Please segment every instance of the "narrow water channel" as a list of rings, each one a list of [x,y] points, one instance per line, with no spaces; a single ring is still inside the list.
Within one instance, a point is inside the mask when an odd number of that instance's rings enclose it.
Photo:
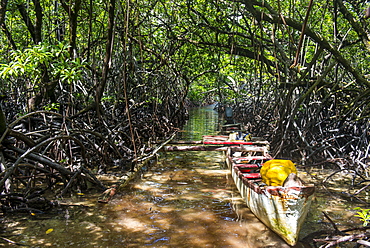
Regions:
[[[224,165],[224,158],[222,152],[174,152],[160,154],[158,163],[146,169],[138,179],[130,183],[124,190],[119,192],[109,204],[96,204],[97,196],[90,196],[78,195],[73,201],[74,205],[62,209],[54,217],[26,216],[17,220],[11,217],[7,217],[7,228],[13,232],[12,240],[33,247],[180,247],[199,247],[264,248],[269,247],[284,248],[289,246],[274,233],[264,226],[249,210],[243,201],[234,185],[229,172]],[[216,133],[218,122],[217,113],[210,108],[196,109],[190,114],[191,118],[179,136],[178,139],[200,140],[202,135],[211,135]],[[322,218],[320,210],[326,210],[338,213],[338,219],[343,219],[343,206],[335,199],[320,198],[313,203],[314,210],[310,212],[308,219],[302,230],[303,236],[327,224]],[[296,247],[304,247],[300,244]]]
[[[115,202],[115,208],[119,214],[112,219],[112,225],[122,231],[125,247],[252,247],[288,247],[284,242],[256,219],[241,200],[227,169],[224,165],[224,155],[220,152],[174,152],[161,155],[158,163],[143,174],[141,180],[131,184],[124,195]],[[183,140],[201,140],[202,136],[216,134],[218,127],[218,116],[211,106],[206,108],[192,110],[190,114],[191,118],[177,139]]]

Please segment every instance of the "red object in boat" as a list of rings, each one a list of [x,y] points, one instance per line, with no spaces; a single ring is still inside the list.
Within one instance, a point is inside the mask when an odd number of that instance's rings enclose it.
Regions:
[[[260,168],[261,166],[258,164],[244,164],[240,166],[238,166],[239,170],[243,173],[248,173],[252,171],[254,171]]]
[[[250,179],[257,179],[261,178],[261,177],[260,173],[246,173],[244,174],[243,172],[243,177]]]

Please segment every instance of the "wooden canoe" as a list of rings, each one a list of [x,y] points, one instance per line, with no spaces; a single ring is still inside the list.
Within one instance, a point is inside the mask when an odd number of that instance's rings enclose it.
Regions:
[[[180,151],[227,151],[231,147],[233,147],[234,151],[245,152],[252,152],[257,153],[268,154],[268,149],[269,143],[257,137],[253,137],[250,141],[236,140],[229,140],[229,136],[217,135],[204,135],[202,141],[175,141],[170,144],[179,144],[179,146],[173,145],[163,147],[163,150],[167,152]],[[184,144],[190,144],[189,146],[185,146]]]
[[[250,209],[263,223],[287,242],[291,246],[295,245],[298,239],[300,230],[304,222],[310,207],[315,191],[315,187],[311,185],[293,187],[263,186],[259,170],[265,161],[271,159],[268,151],[269,143],[261,138],[255,137],[248,141],[240,140],[230,140],[229,136],[215,135],[210,136],[203,136],[202,142],[197,142],[198,146],[174,146],[164,147],[164,151],[226,151],[227,157],[226,161],[230,169],[234,181],[242,197],[245,201]],[[237,152],[245,155],[237,157],[233,154]]]
[[[203,138],[203,144],[208,145],[259,145],[268,147],[269,143],[269,142],[262,139],[258,137],[251,137],[253,138],[249,141],[237,140],[231,141],[229,140],[229,136],[221,135],[204,135]]]
[[[241,157],[235,158],[231,155],[232,149],[231,147],[227,153],[227,162],[228,166],[231,170],[232,177],[242,197],[254,215],[268,227],[276,233],[290,245],[294,246],[297,242],[300,230],[304,222],[310,207],[316,188],[312,185],[293,187],[271,186],[264,186],[260,177],[259,168],[268,158],[263,156],[255,157]]]

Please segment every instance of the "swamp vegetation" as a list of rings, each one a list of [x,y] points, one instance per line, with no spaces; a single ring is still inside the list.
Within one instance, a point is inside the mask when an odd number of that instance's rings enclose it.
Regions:
[[[370,95],[370,6],[366,0],[332,0],[328,1],[300,0],[276,1],[266,0],[214,1],[188,0],[184,1],[76,0],[38,0],[28,1],[0,0],[0,144],[0,202],[3,215],[42,212],[52,209],[60,198],[103,191],[112,186],[103,176],[116,175],[119,183],[130,177],[145,160],[153,158],[165,140],[169,139],[187,119],[187,110],[193,106],[217,102],[221,113],[226,106],[232,106],[236,118],[252,135],[264,137],[271,142],[271,155],[275,157],[289,157],[309,170],[331,169],[330,176],[318,179],[314,184],[326,186],[334,178],[347,179],[347,190],[338,194],[341,199],[360,202],[362,207],[357,211],[364,224],[355,235],[338,229],[333,221],[331,233],[320,239],[328,247],[352,240],[360,241],[353,246],[369,245],[368,224],[370,217],[366,206],[369,192],[370,143],[369,139]]]

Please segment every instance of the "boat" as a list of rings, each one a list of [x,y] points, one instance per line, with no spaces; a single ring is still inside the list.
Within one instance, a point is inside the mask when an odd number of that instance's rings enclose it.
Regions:
[[[229,135],[204,135],[202,141],[184,142],[180,141],[174,143],[182,145],[164,147],[164,151],[222,151],[226,153],[226,162],[231,171],[232,177],[243,199],[254,215],[269,228],[281,237],[289,245],[294,246],[297,242],[299,237],[299,233],[307,215],[315,192],[315,185],[304,185],[287,187],[279,186],[268,186],[262,182],[261,174],[259,172],[264,163],[272,158],[269,154],[269,142],[262,138],[249,136],[247,139],[239,139],[239,137],[247,137],[244,135],[235,136],[235,133],[232,128]],[[182,146],[183,144],[193,144],[190,146]],[[236,133],[240,134],[240,130]]]
[[[253,138],[249,141],[241,140],[240,141],[234,140],[230,141],[229,136],[203,136],[203,143],[210,145],[221,145],[219,144],[229,145],[226,154],[226,161],[228,166],[231,171],[232,177],[243,199],[254,215],[270,229],[280,236],[289,245],[294,246],[298,241],[300,231],[308,213],[315,191],[315,185],[308,185],[287,187],[279,186],[268,186],[263,183],[259,171],[265,162],[272,159],[268,153],[268,142],[258,138]],[[240,149],[240,145],[244,148],[245,153]],[[260,148],[265,146],[265,150]]]
[[[277,234],[290,245],[293,246],[297,243],[300,231],[308,213],[314,195],[315,189],[315,185],[309,185],[289,187],[277,186],[268,186],[263,184],[259,170],[265,161],[271,158],[264,156],[233,157],[233,152],[231,147],[227,153],[227,164],[231,171],[232,177],[243,199],[255,216],[269,228]]]

